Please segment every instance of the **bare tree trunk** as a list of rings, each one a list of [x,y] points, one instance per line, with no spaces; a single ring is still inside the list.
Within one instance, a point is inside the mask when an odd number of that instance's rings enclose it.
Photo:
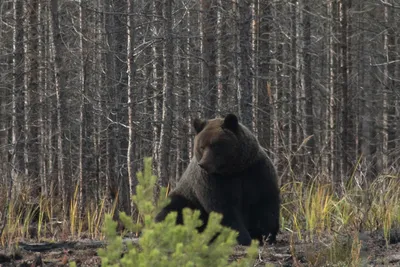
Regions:
[[[298,121],[298,96],[299,96],[297,88],[298,88],[298,71],[299,67],[298,44],[297,38],[298,32],[298,26],[299,22],[297,14],[298,11],[297,0],[292,0],[291,3],[291,63],[290,86],[291,96],[290,107],[291,123],[290,121],[291,142],[290,152],[293,153],[297,150],[299,144],[298,143],[297,125]],[[297,158],[295,154],[291,154],[291,159],[289,163],[290,165],[290,169],[294,174],[298,173],[297,162]]]
[[[1,83],[0,90],[0,176],[2,204],[0,219],[0,236],[3,237],[3,234],[9,220],[9,209],[12,195],[13,185],[13,180],[14,172],[12,162],[15,152],[15,144],[10,142],[13,138],[15,118],[14,110],[15,102],[14,104],[16,90],[15,89],[16,82],[14,74],[19,71],[16,67],[16,47],[18,31],[16,16],[16,1],[9,1],[9,3],[2,5],[2,9],[0,13],[0,47],[2,51],[6,50],[12,52],[7,55],[2,55],[0,61],[0,79]],[[11,31],[4,31],[3,28],[7,28]],[[12,108],[10,113],[10,103]],[[4,15],[7,11],[8,16]]]
[[[153,155],[153,164],[157,166],[154,171],[156,175],[158,175],[159,165],[161,164],[160,159],[160,141],[162,109],[163,98],[162,89],[163,85],[162,80],[163,63],[162,50],[161,36],[159,36],[161,29],[161,22],[155,18],[163,18],[162,10],[163,12],[162,0],[153,0],[153,10],[155,13],[152,17],[152,29],[153,39],[155,43],[152,47],[153,57],[153,72],[152,74],[153,84],[153,148],[152,157]]]
[[[399,82],[398,79],[395,83],[396,86],[393,86],[393,90],[396,101],[395,104],[395,121],[396,129],[395,152],[393,158],[395,159],[395,163],[394,168],[398,170],[399,168],[400,170],[400,137],[399,139],[400,133],[400,94],[399,90],[395,91],[399,86]],[[400,75],[400,64],[395,64],[394,71],[396,76],[394,77],[399,77]],[[400,46],[398,45],[394,47],[393,48],[393,52],[396,52],[398,56],[400,53]],[[395,29],[399,29],[400,25],[400,21],[398,19],[396,22],[397,28]],[[399,44],[398,40],[396,44]]]
[[[199,56],[203,57],[205,49],[204,48],[204,41],[205,26],[204,24],[205,20],[203,19],[205,15],[204,14],[203,0],[202,2],[199,2],[199,9],[197,22],[199,26],[199,36],[200,40],[199,47]],[[205,80],[204,78],[206,75],[207,70],[206,68],[206,64],[205,62],[201,62],[199,66],[199,70],[198,74],[199,78],[199,88],[202,88],[201,92],[203,92],[204,88],[206,88],[205,84]],[[198,102],[199,110],[198,108],[197,116],[199,117],[204,116],[205,111],[204,109],[205,103],[205,99],[203,95],[202,97],[202,93],[195,94],[196,98],[196,102]],[[208,0],[206,0],[207,3]]]
[[[97,0],[96,6],[97,12],[95,19],[95,26],[96,24],[95,32],[96,36],[95,43],[95,55],[94,57],[96,77],[96,89],[94,95],[96,99],[94,106],[95,113],[93,116],[94,127],[93,125],[94,136],[93,140],[94,152],[96,187],[95,201],[97,203],[107,195],[107,177],[105,168],[107,168],[103,158],[105,150],[102,142],[103,134],[103,122],[101,114],[102,108],[103,96],[101,88],[103,88],[104,84],[103,66],[104,58],[102,48],[104,40],[104,30],[102,12],[104,9],[102,0]]]
[[[316,138],[314,130],[314,123],[313,104],[314,100],[312,84],[312,77],[311,54],[311,16],[310,11],[311,0],[304,0],[304,4],[303,23],[304,26],[303,31],[303,43],[304,41],[303,49],[304,71],[304,80],[305,98],[306,96],[305,105],[306,127],[306,137],[312,136],[309,140],[307,146],[309,155],[308,156],[308,160],[306,168],[308,175],[313,176],[314,172],[314,158],[315,152]]]
[[[317,141],[319,145],[318,151],[320,151],[319,156],[317,152],[316,162],[317,166],[320,166],[318,172],[322,182],[326,183],[330,182],[331,173],[330,175],[329,155],[331,154],[329,145],[330,141],[330,129],[329,120],[330,116],[329,111],[330,108],[329,103],[329,89],[330,85],[329,80],[329,71],[330,55],[328,49],[330,42],[329,30],[331,21],[323,20],[321,21],[322,27],[323,39],[317,45],[321,54],[320,58],[316,58],[314,66],[321,66],[318,70],[319,77],[323,77],[320,83],[317,83],[314,96],[314,107],[315,129]],[[322,16],[329,17],[329,11],[328,4],[324,4],[321,8]]]
[[[47,138],[49,138],[46,131],[46,124],[47,118],[46,114],[50,111],[47,110],[46,88],[47,76],[47,61],[46,46],[47,42],[46,38],[47,32],[46,21],[48,20],[43,20],[47,14],[47,5],[39,2],[38,11],[38,25],[39,27],[38,40],[40,40],[38,46],[39,67],[38,76],[39,90],[38,94],[39,100],[38,123],[39,131],[38,141],[39,145],[39,152],[38,156],[39,166],[40,190],[42,195],[47,196],[47,184],[48,178],[47,167],[46,162],[48,153],[47,144]]]
[[[13,14],[15,25],[14,23],[13,36],[13,77],[12,100],[12,121],[11,125],[12,129],[12,141],[13,149],[11,162],[12,168],[12,180],[15,181],[15,185],[19,187],[18,176],[25,173],[25,169],[23,159],[23,155],[20,154],[23,148],[22,136],[23,132],[23,93],[24,77],[23,73],[24,59],[23,36],[24,32],[23,27],[23,11],[24,7],[22,1],[14,0],[13,5],[14,14]]]
[[[388,163],[388,157],[387,159],[388,151],[388,92],[387,88],[389,81],[389,71],[388,64],[385,64],[383,68],[383,79],[379,88],[377,97],[377,101],[379,101],[376,106],[378,114],[376,121],[378,127],[377,131],[377,147],[376,145],[377,169],[378,173],[381,173],[387,171]],[[389,37],[387,29],[384,34],[383,47],[385,54],[386,60],[388,60],[389,44]],[[389,7],[386,5],[381,8],[383,15],[384,19],[387,24],[388,21]]]
[[[48,131],[46,134],[45,145],[44,145],[47,152],[47,158],[45,163],[46,167],[46,177],[45,186],[48,194],[54,193],[53,185],[58,183],[54,178],[53,180],[54,174],[56,156],[54,156],[55,150],[56,145],[54,145],[55,137],[54,132],[55,128],[54,117],[55,112],[52,108],[55,99],[47,98],[46,101],[46,108],[47,112],[45,114],[46,122],[44,132]],[[54,91],[51,85],[54,81],[55,76],[53,75],[54,65],[54,44],[52,40],[51,6],[49,1],[47,1],[44,9],[45,13],[44,19],[45,23],[44,28],[45,26],[44,43],[48,45],[43,47],[45,60],[44,77],[44,95],[47,96],[50,94],[54,94]]]
[[[364,66],[367,66],[366,61],[367,56],[366,54],[365,35],[365,31],[361,32],[361,33],[357,43],[358,43],[357,51],[359,51],[359,60],[355,60],[357,61],[359,66],[358,67],[359,71],[357,87],[361,89],[360,92],[361,95],[360,98],[359,119],[360,125],[358,128],[358,132],[357,136],[360,141],[359,147],[361,155],[360,169],[361,173],[365,175],[367,183],[371,181],[374,175],[374,170],[372,167],[372,156],[370,147],[371,133],[371,128],[372,116],[371,109],[372,105],[371,100],[371,92],[370,88],[366,87],[367,82],[366,75],[370,70],[370,67],[365,69]],[[356,7],[360,10],[364,10],[364,2],[360,1]],[[360,27],[363,23],[362,19],[365,15],[363,14],[359,20],[358,27]]]
[[[124,137],[126,133],[124,126],[125,111],[123,103],[127,102],[126,98],[127,94],[126,89],[127,81],[126,48],[126,2],[121,1],[107,0],[106,5],[107,9],[105,29],[108,43],[110,47],[106,56],[106,65],[107,83],[109,90],[110,107],[109,118],[112,122],[109,127],[108,140],[109,140],[108,149],[110,173],[110,191],[112,199],[118,194],[118,207],[125,210],[129,210],[128,206],[130,202],[129,198],[129,188],[127,179],[122,179],[127,173],[124,167],[126,160],[123,158],[127,147],[127,143]]]
[[[12,162],[7,162],[9,153],[9,139],[8,137],[9,129],[11,129],[8,124],[10,117],[6,111],[7,104],[9,104],[12,91],[6,90],[6,88],[12,88],[12,80],[7,79],[7,83],[3,73],[12,73],[12,68],[13,66],[9,64],[12,57],[8,56],[4,57],[0,60],[0,79],[3,83],[2,89],[0,87],[0,147],[3,149],[0,149],[0,182],[7,186],[10,178],[11,180],[11,174],[8,178],[6,175],[3,175],[4,170],[6,170],[6,165]],[[3,31],[0,30],[0,47],[4,49],[11,44],[8,39],[6,42]],[[6,19],[5,21],[3,15],[0,11],[0,29],[6,24]],[[4,214],[0,220],[0,225],[4,224],[5,216]],[[0,235],[1,233],[1,227],[0,229]],[[9,3],[12,5],[14,3]]]
[[[252,53],[251,40],[251,24],[253,19],[251,6],[253,1],[249,0],[245,1],[239,1],[239,19],[238,24],[239,30],[239,47],[240,52],[239,57],[239,74],[240,112],[241,122],[252,130],[253,112],[252,106],[253,102],[253,94],[252,90],[253,86],[252,81],[252,68],[251,57]]]
[[[396,99],[395,106],[395,116],[396,132],[395,148],[395,152],[393,156],[395,160],[395,163],[394,168],[396,169],[400,169],[400,137],[399,139],[400,133],[400,92],[397,90],[395,93],[396,87],[395,85],[393,88],[394,95]],[[400,73],[400,64],[396,64],[395,71],[394,69],[396,77],[399,77]],[[398,55],[399,53],[400,55],[400,49],[398,44],[393,51],[396,51]],[[394,83],[398,86],[399,86],[399,82]],[[397,23],[397,25],[400,25],[400,23]]]
[[[25,154],[25,163],[26,167],[25,172],[34,181],[32,190],[36,195],[39,189],[37,180],[39,171],[38,164],[38,155],[39,151],[38,142],[39,133],[38,122],[38,107],[39,103],[38,96],[38,73],[39,69],[38,56],[38,44],[39,46],[38,26],[39,0],[30,0],[28,5],[26,7],[28,14],[28,18],[27,33],[25,34],[28,38],[27,41],[25,66],[27,78],[26,77],[25,108]]]
[[[141,73],[144,74],[145,81],[145,85],[140,87],[143,88],[143,92],[138,92],[136,97],[140,97],[141,94],[145,98],[140,105],[138,104],[136,108],[136,119],[139,123],[143,123],[143,126],[138,125],[137,128],[143,130],[139,135],[141,136],[140,141],[136,146],[135,153],[139,153],[140,155],[135,156],[137,163],[134,169],[138,170],[143,168],[143,160],[137,161],[137,160],[146,157],[151,156],[153,152],[153,141],[152,137],[153,133],[153,123],[154,125],[153,116],[153,94],[154,96],[152,73],[153,75],[153,64],[150,63],[153,61],[152,54],[152,50],[154,43],[146,48],[145,49],[142,56],[145,62],[147,62]],[[147,31],[142,35],[135,37],[136,40],[146,40],[153,41],[152,36],[153,32],[152,29],[153,25],[151,21],[155,18],[152,14],[153,1],[149,1],[145,2],[142,2],[142,13],[146,15],[144,20],[146,24]],[[140,82],[136,82],[136,84],[140,86]],[[155,166],[154,159],[153,157],[153,166]],[[139,20],[141,24],[144,22]],[[136,80],[140,80],[139,76]]]
[[[349,62],[348,57],[349,44],[348,39],[348,4],[350,8],[351,1],[341,1],[340,6],[340,28],[341,33],[340,38],[340,67],[341,76],[342,102],[343,100],[342,109],[342,156],[342,173],[344,176],[342,180],[348,175],[351,168],[351,163],[355,158],[355,150],[353,138],[354,134],[353,128],[354,114],[352,106],[353,104],[351,100],[352,95],[351,90],[348,83],[348,66]]]
[[[113,91],[115,75],[115,65],[114,58],[112,52],[114,49],[114,37],[112,34],[114,26],[114,18],[112,14],[113,10],[112,7],[113,3],[112,0],[104,0],[104,19],[105,43],[107,44],[107,48],[105,58],[105,84],[107,88],[111,91]],[[119,182],[117,177],[115,177],[116,173],[115,161],[114,157],[116,157],[114,150],[117,149],[117,145],[115,141],[114,129],[118,126],[114,125],[109,125],[107,122],[108,128],[106,134],[106,141],[107,139],[106,148],[106,186],[109,191],[110,200],[118,202],[118,198],[116,198],[120,193],[120,187]],[[112,99],[112,93],[108,93],[105,99]],[[111,106],[109,110],[113,110]]]
[[[394,163],[396,147],[396,139],[400,138],[400,136],[396,134],[396,127],[392,127],[396,124],[396,100],[399,94],[398,81],[396,74],[396,59],[398,55],[396,51],[396,43],[395,20],[394,21],[395,12],[394,8],[390,6],[385,6],[385,15],[386,31],[384,37],[384,45],[385,55],[387,63],[385,64],[383,81],[387,96],[387,102],[386,117],[384,116],[386,120],[386,124],[383,129],[386,131],[387,144],[385,148],[386,150],[384,163],[387,169],[395,166],[389,166]],[[391,0],[387,1],[394,6],[395,2],[396,1]],[[398,95],[396,97],[396,91]],[[400,148],[397,147],[398,151]]]
[[[261,144],[269,149],[271,148],[272,124],[272,108],[271,110],[272,100],[270,74],[271,70],[270,63],[271,57],[270,53],[271,49],[271,16],[272,18],[271,9],[271,3],[269,2],[260,1],[259,3],[260,7],[258,39],[257,52],[258,56],[258,86],[259,84],[258,93],[258,106],[259,106],[257,115],[258,119],[258,138]]]
[[[10,1],[2,5],[2,9],[0,13],[0,47],[3,51],[10,51],[6,54],[2,54],[0,61],[0,79],[1,83],[0,90],[0,176],[2,204],[0,210],[0,236],[3,237],[3,234],[9,220],[9,209],[12,196],[13,184],[13,180],[14,172],[12,162],[15,152],[15,144],[10,142],[13,138],[15,118],[14,110],[15,102],[14,104],[16,90],[15,89],[16,82],[14,74],[19,71],[16,67],[16,47],[18,31],[16,16],[16,1]],[[7,28],[9,29],[6,31],[2,29]],[[10,103],[12,108],[10,113]]]
[[[272,93],[273,99],[272,109],[273,123],[273,150],[278,156],[274,158],[274,164],[279,165],[283,157],[282,156],[284,153],[281,140],[282,134],[284,111],[283,105],[283,101],[279,101],[283,98],[283,68],[284,70],[283,62],[284,52],[283,43],[280,35],[278,31],[275,31],[274,42],[275,46],[274,48],[276,55],[275,57],[276,61],[274,70],[275,74],[274,81]],[[275,8],[275,12],[282,12],[281,8],[278,3]]]
[[[165,21],[164,27],[165,41],[163,49],[163,97],[162,118],[162,122],[160,138],[160,147],[159,151],[160,155],[159,176],[159,184],[162,186],[167,186],[169,179],[169,156],[172,134],[173,114],[172,110],[173,104],[173,100],[174,74],[174,68],[173,55],[174,51],[173,42],[172,13],[172,1],[164,0],[163,10]]]
[[[185,119],[187,127],[187,135],[185,136],[187,149],[188,153],[187,157],[189,162],[192,157],[192,139],[191,137],[193,129],[192,128],[192,114],[194,114],[192,111],[192,101],[193,101],[192,97],[191,74],[192,70],[191,63],[191,59],[188,55],[190,54],[191,44],[191,23],[192,13],[188,10],[186,20],[186,27],[187,27],[186,31],[187,35],[184,51],[187,56],[185,62],[185,82],[184,80],[186,91],[186,105],[187,111]]]
[[[178,127],[174,127],[176,136],[175,142],[176,144],[176,155],[175,159],[176,161],[175,176],[170,175],[171,179],[173,177],[173,183],[170,183],[173,188],[177,182],[178,182],[183,172],[189,161],[189,154],[187,142],[188,138],[188,113],[189,111],[187,107],[188,100],[187,79],[187,72],[188,70],[185,52],[187,43],[187,38],[181,38],[176,41],[175,52],[176,58],[183,58],[180,60],[176,60],[174,64],[177,73],[176,77],[175,88],[179,88],[176,93],[175,101],[176,105],[174,117],[174,121]],[[187,37],[187,33],[184,27],[188,25],[185,17],[185,21],[181,24],[179,24],[178,32],[182,32],[183,37]],[[188,16],[190,11],[189,11],[184,14]]]
[[[86,170],[85,157],[86,157],[84,149],[86,145],[86,140],[87,136],[85,136],[86,120],[85,101],[86,103],[86,85],[85,62],[84,40],[83,17],[84,17],[82,4],[82,0],[80,0],[79,9],[79,29],[80,33],[79,35],[80,57],[80,70],[79,74],[80,92],[80,112],[79,137],[79,202],[80,214],[84,215],[83,214],[84,204],[85,206],[86,186],[87,184],[84,179],[88,176],[85,170]]]
[[[217,67],[217,103],[216,110],[218,110],[217,116],[225,115],[230,112],[238,112],[237,83],[238,78],[237,75],[237,58],[239,55],[237,54],[238,38],[236,26],[237,12],[237,4],[233,2],[221,0],[217,0],[217,20],[216,25]]]
[[[51,8],[52,26],[51,31],[54,53],[54,60],[55,82],[56,97],[57,127],[57,149],[58,153],[57,155],[58,171],[57,175],[58,179],[58,188],[61,195],[62,205],[62,210],[63,216],[66,216],[67,210],[67,199],[65,183],[64,157],[63,130],[64,125],[63,122],[63,117],[62,113],[65,111],[64,102],[65,76],[65,72],[62,67],[63,61],[63,41],[61,38],[60,26],[59,22],[58,13],[59,11],[58,0],[50,0]]]
[[[215,34],[216,38],[215,43],[216,41],[216,89],[217,93],[216,98],[216,105],[215,109],[216,113],[215,116],[221,116],[221,110],[223,98],[223,94],[225,85],[223,80],[225,77],[224,67],[221,65],[224,60],[223,56],[227,45],[222,42],[222,38],[223,30],[227,30],[223,26],[225,23],[225,21],[222,21],[223,15],[222,11],[223,9],[223,5],[221,0],[217,0],[216,7],[216,22],[215,24],[216,30]]]
[[[134,51],[135,38],[134,31],[135,26],[133,16],[134,8],[134,4],[130,0],[126,0],[128,13],[127,20],[127,64],[128,86],[128,128],[129,126],[128,139],[127,164],[128,168],[128,175],[129,193],[130,197],[134,195],[136,190],[135,191],[136,181],[135,174],[133,166],[134,156],[134,144],[138,141],[135,138],[135,126],[134,122],[135,118],[135,106],[134,102],[136,97],[134,86],[135,74]],[[130,206],[130,213],[132,216],[135,212],[135,204],[131,199]]]
[[[251,48],[250,53],[251,71],[250,69],[251,75],[251,102],[251,116],[252,114],[251,128],[256,136],[258,136],[257,117],[258,97],[257,99],[258,93],[258,89],[256,72],[257,72],[258,59],[256,54],[257,34],[258,28],[257,24],[258,4],[258,0],[252,0],[250,12],[251,20],[250,24],[251,30],[250,40],[251,40],[250,46]]]
[[[332,135],[332,151],[333,177],[335,180],[334,182],[337,187],[341,186],[342,169],[341,167],[342,161],[337,159],[341,159],[342,155],[340,134],[342,125],[340,123],[341,116],[340,115],[341,108],[340,97],[339,77],[340,71],[340,61],[338,57],[340,54],[340,44],[338,41],[338,36],[339,32],[338,21],[340,15],[339,8],[339,0],[336,0],[331,2],[331,10],[332,26],[331,33],[332,37],[331,42],[332,49],[331,60],[331,87],[332,85],[331,102],[332,113],[331,122],[331,127],[334,131]]]
[[[232,65],[232,70],[231,81],[230,83],[233,89],[232,94],[234,95],[234,99],[232,99],[232,106],[235,108],[230,111],[240,114],[241,113],[240,108],[240,49],[240,31],[238,22],[239,22],[240,13],[239,5],[237,1],[232,1],[232,7],[231,5],[232,15],[231,13],[232,19],[231,18],[232,23],[231,28],[232,36],[232,46],[231,50],[232,58],[231,57],[232,62],[231,67]]]
[[[212,118],[216,116],[217,104],[217,97],[218,95],[216,77],[217,79],[217,42],[216,37],[217,29],[216,31],[217,17],[217,0],[201,0],[202,8],[202,15],[203,37],[202,41],[203,45],[204,62],[203,85],[203,94],[204,116],[207,118]]]

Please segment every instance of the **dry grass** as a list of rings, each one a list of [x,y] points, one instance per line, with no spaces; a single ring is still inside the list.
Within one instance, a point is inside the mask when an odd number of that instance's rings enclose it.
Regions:
[[[355,230],[359,231],[370,230],[383,229],[386,234],[385,237],[389,239],[388,235],[391,228],[400,226],[400,177],[386,175],[381,177],[376,180],[366,189],[361,189],[358,187],[347,188],[345,194],[339,196],[333,192],[332,187],[329,185],[314,183],[307,184],[299,182],[288,183],[282,186],[282,194],[283,204],[282,206],[283,228],[295,233],[299,233],[298,236],[302,238],[301,232],[306,232],[307,236],[303,237],[312,240],[314,236],[322,233],[341,232],[349,230],[351,232]]]
[[[80,214],[79,200],[77,195],[78,187],[76,187],[75,193],[70,202],[69,215],[68,220],[63,220],[59,198],[50,193],[50,197],[40,197],[37,199],[28,199],[29,190],[24,190],[11,199],[5,227],[0,237],[0,245],[4,247],[22,240],[49,241],[63,240],[70,239],[77,239],[84,236],[94,239],[103,239],[102,228],[105,214],[114,214],[116,207],[115,205],[108,205],[105,197],[99,201],[99,203],[90,202],[85,209],[85,214]],[[6,202],[6,194],[2,194],[0,198],[0,206],[4,206]]]
[[[365,189],[350,185],[345,190],[344,194],[337,195],[330,184],[293,182],[284,184],[281,189],[283,203],[281,211],[282,231],[290,232],[294,240],[307,243],[311,243],[330,234],[335,241],[323,251],[319,251],[317,255],[309,256],[308,261],[318,267],[324,262],[336,263],[339,267],[341,262],[348,266],[359,266],[361,262],[360,252],[361,244],[357,233],[364,231],[381,229],[384,233],[387,244],[389,244],[391,229],[400,227],[400,176],[385,175],[378,178]],[[30,193],[27,189],[11,200],[6,226],[0,238],[0,245],[7,246],[23,239],[39,241],[45,241],[69,239],[77,239],[83,236],[94,239],[103,239],[102,228],[106,213],[114,214],[116,207],[107,203],[105,197],[97,203],[91,202],[83,209],[79,208],[78,187],[76,189],[69,206],[69,217],[67,221],[62,221],[59,202],[57,197],[50,193],[52,197],[33,199],[28,199]],[[4,206],[5,198],[1,187],[0,206]],[[294,259],[296,254],[292,244],[291,248]],[[343,236],[350,237],[343,242]],[[80,210],[85,210],[85,214],[80,214]]]
[[[342,196],[337,195],[330,185],[315,183],[306,184],[301,182],[286,183],[282,188],[282,196],[283,202],[281,214],[282,218],[282,229],[291,232],[299,241],[312,242],[323,239],[328,233],[336,240],[328,245],[325,251],[318,251],[318,256],[313,255],[307,260],[316,264],[311,266],[321,266],[322,262],[336,263],[336,266],[358,266],[362,264],[360,255],[361,243],[357,234],[364,231],[383,230],[385,240],[388,247],[391,229],[400,227],[400,176],[385,175],[378,178],[365,189],[361,189],[356,186],[348,186]],[[345,242],[342,237],[348,237]]]

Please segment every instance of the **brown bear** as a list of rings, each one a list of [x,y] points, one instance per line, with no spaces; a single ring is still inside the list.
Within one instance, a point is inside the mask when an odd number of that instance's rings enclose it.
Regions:
[[[211,210],[223,215],[222,224],[238,231],[238,243],[242,245],[250,245],[252,239],[256,239],[262,242],[265,236],[270,244],[276,242],[276,236],[279,230],[280,204],[280,192],[278,184],[276,171],[264,148],[260,146],[254,134],[250,130],[240,123],[235,115],[229,114],[224,118],[218,118],[206,121],[195,119],[193,124],[196,134],[194,141],[194,155],[191,161],[174,190],[169,195],[170,203],[160,211],[155,218],[156,222],[163,221],[169,212],[174,211],[178,213],[177,224],[183,224],[182,209],[186,207],[200,210],[200,216],[204,225],[198,231],[204,231]]]

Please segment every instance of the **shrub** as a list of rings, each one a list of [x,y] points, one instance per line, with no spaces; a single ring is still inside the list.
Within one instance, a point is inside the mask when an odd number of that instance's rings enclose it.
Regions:
[[[154,223],[154,214],[168,201],[165,197],[165,189],[162,190],[161,197],[157,200],[158,205],[153,205],[153,192],[156,178],[151,172],[151,158],[146,158],[144,162],[144,171],[137,174],[138,179],[137,192],[133,199],[139,211],[143,224],[134,223],[132,219],[124,213],[120,212],[120,218],[126,229],[133,232],[141,231],[141,236],[137,245],[126,241],[127,249],[124,248],[123,238],[117,234],[116,229],[117,223],[112,220],[111,215],[106,216],[103,230],[106,236],[108,243],[107,247],[98,251],[103,266],[152,266],[156,267],[197,266],[254,266],[254,257],[258,251],[258,242],[254,241],[247,251],[247,255],[239,261],[229,261],[237,243],[236,238],[237,232],[220,224],[222,216],[216,213],[211,213],[205,232],[199,233],[196,228],[201,224],[199,211],[194,211],[187,209],[183,210],[184,225],[175,225],[176,212],[170,213],[163,222]],[[220,233],[213,243],[209,243],[216,233]]]

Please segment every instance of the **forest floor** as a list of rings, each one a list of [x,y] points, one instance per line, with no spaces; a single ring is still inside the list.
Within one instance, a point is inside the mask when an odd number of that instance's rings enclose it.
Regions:
[[[387,244],[384,238],[382,231],[361,233],[356,236],[342,234],[335,238],[331,235],[325,234],[321,234],[311,239],[306,240],[303,238],[299,239],[299,235],[293,235],[288,232],[279,234],[277,244],[270,246],[259,247],[259,257],[255,266],[365,266],[400,266],[400,230],[391,232],[391,238]],[[44,266],[68,266],[70,261],[75,261],[78,266],[101,266],[101,261],[96,251],[99,247],[104,246],[104,242],[91,240],[71,240],[67,242],[37,243],[25,241],[19,244],[18,251],[14,250],[13,252],[0,248],[0,267],[17,266],[27,266],[31,267]],[[245,255],[244,248],[238,245],[230,260],[238,260]],[[128,239],[130,240],[137,241],[137,239]]]

